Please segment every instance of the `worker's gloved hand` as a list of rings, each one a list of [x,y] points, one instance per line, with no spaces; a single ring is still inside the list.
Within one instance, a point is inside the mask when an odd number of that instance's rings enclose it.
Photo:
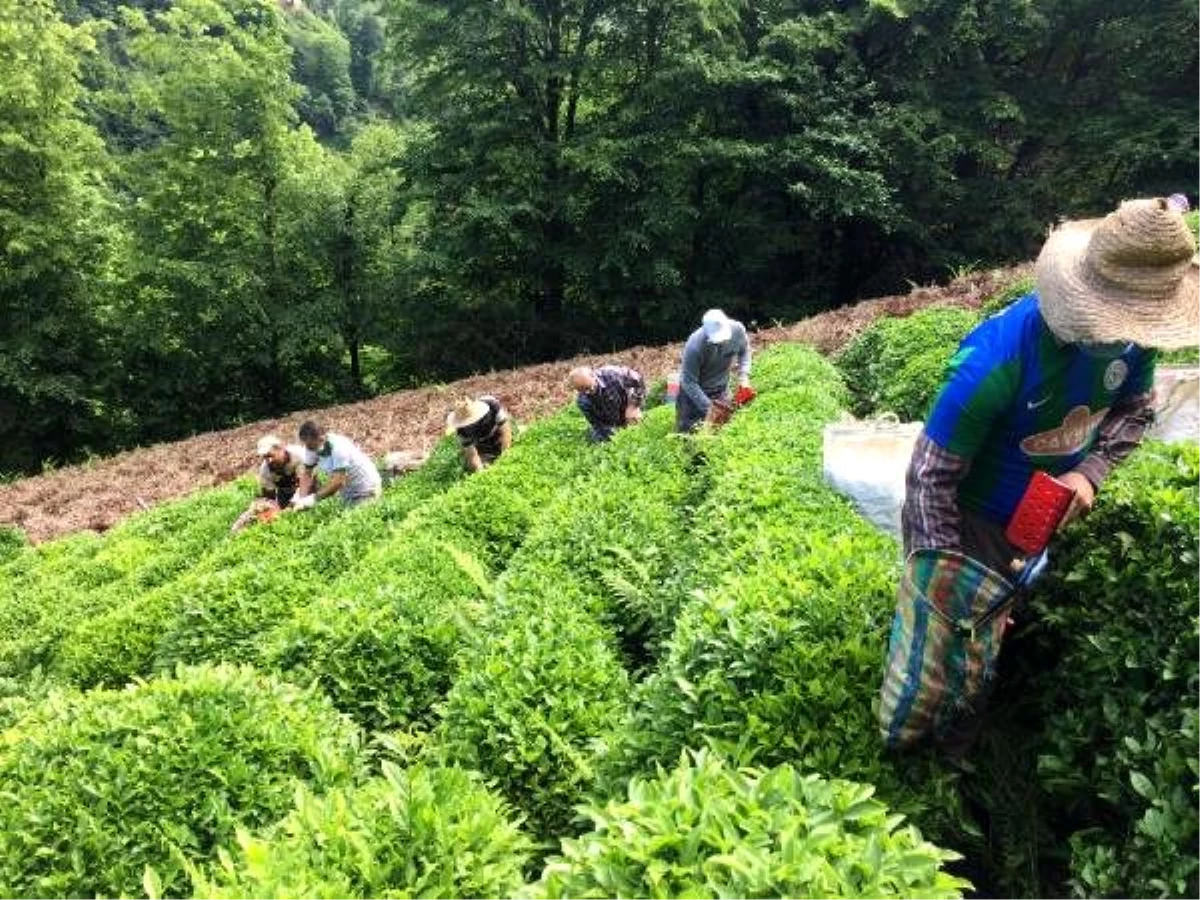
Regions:
[[[718,399],[712,401],[706,420],[710,424],[714,426],[720,426],[728,422],[732,415],[733,411],[732,404],[728,401]]]
[[[294,498],[291,503],[291,507],[296,510],[308,509],[314,507],[317,501],[315,494],[310,494],[302,497]]]

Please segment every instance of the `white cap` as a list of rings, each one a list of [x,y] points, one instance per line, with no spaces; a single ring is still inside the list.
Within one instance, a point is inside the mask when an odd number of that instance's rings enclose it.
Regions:
[[[273,448],[285,446],[283,442],[279,437],[273,435],[268,435],[261,438],[257,443],[257,455],[261,457],[267,455]]]
[[[707,338],[710,343],[722,343],[732,338],[732,322],[721,309],[710,309],[703,315],[702,326]]]

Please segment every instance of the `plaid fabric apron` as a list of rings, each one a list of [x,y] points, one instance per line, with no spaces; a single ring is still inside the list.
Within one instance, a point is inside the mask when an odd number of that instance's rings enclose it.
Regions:
[[[922,549],[910,554],[900,588],[892,626],[880,699],[879,720],[882,737],[888,746],[905,747],[930,734],[939,736],[958,716],[970,714],[994,674],[1008,611],[1017,596],[1012,583],[976,561],[957,552]]]

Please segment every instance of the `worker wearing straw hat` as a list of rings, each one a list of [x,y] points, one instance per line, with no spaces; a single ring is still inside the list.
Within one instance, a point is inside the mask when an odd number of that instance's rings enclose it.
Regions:
[[[915,445],[907,476],[907,493],[902,515],[904,546],[911,572],[915,555],[933,552],[959,554],[1002,578],[1011,579],[1027,555],[1008,540],[1008,525],[1037,471],[1055,477],[1074,494],[1063,522],[1087,512],[1108,473],[1137,447],[1154,418],[1152,392],[1157,350],[1197,345],[1200,322],[1200,295],[1195,242],[1177,201],[1157,198],[1127,201],[1104,219],[1066,222],[1051,232],[1037,260],[1034,291],[976,327],[962,342]],[[953,758],[972,742],[980,719],[975,714],[939,737]],[[896,621],[911,611],[902,591]],[[980,712],[986,700],[986,690],[974,710]]]
[[[477,472],[489,465],[511,446],[512,434],[509,415],[498,399],[487,394],[475,399],[464,398],[446,417],[446,435],[457,434],[464,468],[470,473]]]
[[[913,452],[903,518],[906,553],[921,547],[960,550],[1003,572],[1019,552],[1005,539],[1004,530],[1035,469],[1057,477],[1076,492],[1068,519],[1088,511],[1106,475],[1138,445],[1153,419],[1152,389],[1157,349],[1196,346],[1200,319],[1195,240],[1177,208],[1165,199],[1129,200],[1104,219],[1066,222],[1050,234],[1036,263],[1036,290],[978,326],[962,343]]]

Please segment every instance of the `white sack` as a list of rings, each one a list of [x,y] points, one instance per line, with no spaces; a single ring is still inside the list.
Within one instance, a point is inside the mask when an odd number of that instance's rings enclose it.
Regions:
[[[865,421],[851,420],[826,426],[823,435],[823,471],[826,482],[835,490],[852,500],[861,515],[877,527],[900,538],[900,515],[905,495],[905,477],[915,441],[923,426],[922,422],[902,423],[892,417]]]
[[[1200,368],[1183,366],[1179,367],[1157,367],[1154,386],[1155,396],[1156,422],[1148,432],[1148,436],[1167,441],[1200,441]]]

